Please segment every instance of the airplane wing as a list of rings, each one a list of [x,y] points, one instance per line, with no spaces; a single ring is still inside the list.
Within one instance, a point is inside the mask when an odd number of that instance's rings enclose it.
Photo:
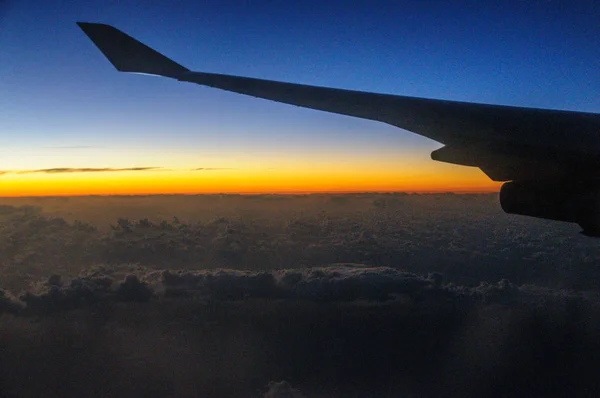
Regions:
[[[152,74],[307,108],[378,121],[390,124],[437,141],[445,145],[431,154],[434,160],[481,168],[492,180],[501,181],[548,178],[566,178],[574,174],[590,174],[600,172],[600,114],[482,104],[382,94],[314,86],[213,73],[193,72],[115,28],[104,24],[78,22],[80,27],[119,71]]]

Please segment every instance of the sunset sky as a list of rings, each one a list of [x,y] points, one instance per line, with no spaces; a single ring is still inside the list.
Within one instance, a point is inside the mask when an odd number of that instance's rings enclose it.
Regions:
[[[486,191],[499,189],[480,170],[431,161],[430,153],[442,144],[385,124],[289,106],[162,78],[118,73],[74,23],[78,21],[109,23],[193,70],[222,73],[309,84],[402,95],[521,106],[600,112],[600,2],[534,1],[510,2],[461,1],[293,1],[255,0],[146,2],[136,1],[18,1],[0,2],[0,196],[232,192],[447,191]]]

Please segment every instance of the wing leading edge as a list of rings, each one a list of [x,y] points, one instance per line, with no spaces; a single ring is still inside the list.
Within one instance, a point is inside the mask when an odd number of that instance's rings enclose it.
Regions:
[[[492,180],[503,181],[541,177],[563,177],[573,173],[600,171],[600,114],[470,103],[373,93],[274,81],[229,75],[191,71],[112,26],[101,24],[79,22],[79,26],[119,71],[153,74],[256,97],[308,108],[387,123],[445,144],[443,148],[432,153],[431,159],[481,168]]]

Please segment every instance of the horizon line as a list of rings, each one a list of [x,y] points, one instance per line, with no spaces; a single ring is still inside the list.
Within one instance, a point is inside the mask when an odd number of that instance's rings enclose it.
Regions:
[[[457,194],[461,195],[478,194],[495,194],[499,191],[485,190],[426,190],[420,191],[416,190],[396,191],[350,191],[296,191],[274,192],[222,192],[188,193],[133,193],[129,194],[125,193],[105,194],[84,194],[30,195],[20,195],[8,196],[0,195],[0,199],[16,199],[39,198],[89,197],[125,197],[170,196],[251,196],[271,195],[275,196],[310,195],[360,195],[409,194],[407,195],[418,194],[432,195],[439,194]]]

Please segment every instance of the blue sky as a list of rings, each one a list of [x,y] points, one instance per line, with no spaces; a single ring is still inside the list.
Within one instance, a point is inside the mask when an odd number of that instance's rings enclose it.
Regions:
[[[600,112],[600,3],[592,1],[297,1],[89,1],[22,1],[8,3],[0,17],[0,110],[0,166],[1,170],[52,167],[134,167],[138,166],[219,167],[236,161],[245,167],[277,167],[277,158],[318,159],[386,158],[425,161],[438,144],[388,125],[282,105],[161,78],[117,73],[78,28],[75,21],[101,22],[113,25],[191,69],[351,89],[434,98],[535,107]]]

